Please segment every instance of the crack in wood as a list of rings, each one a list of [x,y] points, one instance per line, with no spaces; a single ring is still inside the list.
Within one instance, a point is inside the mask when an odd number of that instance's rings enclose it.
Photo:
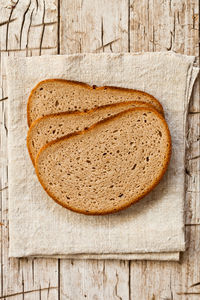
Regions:
[[[32,259],[32,277],[33,287],[34,285],[34,259]]]
[[[22,48],[24,49],[14,49],[4,50],[0,50],[0,53],[5,53],[16,52],[20,52],[27,51],[27,49],[27,48]],[[41,50],[48,50],[55,49],[58,47],[42,47]],[[36,47],[30,47],[32,48],[28,48],[28,51],[29,50],[33,51],[36,50],[40,50],[40,48]],[[1,98],[0,100],[1,102]],[[6,100],[5,98],[4,100]]]
[[[200,295],[200,292],[184,292],[180,293],[182,292],[177,292],[177,295]]]
[[[20,259],[17,259],[18,272],[19,274],[20,272]]]
[[[60,28],[61,30],[60,25],[61,27],[60,22],[60,0],[56,0],[58,1],[57,4],[57,12],[58,10],[57,17],[57,21],[58,19],[57,26],[57,54],[60,54]]]
[[[115,294],[115,296],[118,298],[116,299],[123,300],[122,297],[119,296],[118,293],[117,289],[119,281],[119,277],[117,271],[116,272],[116,283],[114,288]]]
[[[191,224],[188,223],[184,225],[189,227],[190,226],[199,226],[200,224],[196,223],[189,223]]]
[[[193,111],[195,112],[190,111],[189,114],[200,114],[200,111]]]
[[[45,22],[43,25],[43,23],[32,25],[30,26],[34,28],[35,27],[39,27],[45,25],[45,26],[49,26],[59,23],[56,21],[52,22]]]
[[[172,49],[172,42],[173,34],[171,30],[170,33],[170,43],[169,47],[165,48],[168,50],[166,51],[171,51]]]
[[[36,1],[36,11],[38,11],[39,5],[38,0],[34,0]]]
[[[18,4],[19,0],[17,0],[17,2],[12,6],[10,14],[7,25],[6,32],[6,50],[8,50],[8,40],[9,30],[9,26],[12,16],[13,13],[15,8],[16,8],[17,4]]]
[[[170,14],[172,11],[172,5],[171,1],[173,0],[169,0],[169,8]]]
[[[103,51],[104,53],[104,30],[103,17],[101,19],[101,48]]]
[[[128,52],[130,52],[130,11],[131,7],[130,6],[130,0],[128,0]]]
[[[29,42],[29,38],[30,32],[32,21],[33,14],[34,10],[34,7],[33,9],[30,16],[30,21],[27,33],[26,49],[26,56],[28,56],[28,54],[29,46],[28,48]]]
[[[50,288],[50,280],[49,283],[47,294],[47,300],[49,298]]]
[[[103,288],[106,284],[107,280],[107,278],[105,270],[105,261],[104,259],[103,263],[102,276],[103,274],[102,278],[103,276]]]
[[[185,172],[188,176],[192,177],[192,176],[189,170],[187,169],[189,168],[185,168]]]
[[[9,97],[5,97],[1,99],[0,98],[0,102],[3,101],[7,100],[8,98]]]
[[[41,286],[40,284],[39,293],[39,300],[42,300],[42,294],[41,296],[42,292],[41,290]]]
[[[177,21],[180,26],[180,19],[179,10],[177,13]]]
[[[14,21],[18,18],[13,18],[13,19],[5,21],[0,23],[0,27],[8,24],[9,23],[15,22]]]
[[[59,287],[49,287],[45,288],[41,288],[27,291],[19,292],[7,295],[0,296],[0,299],[4,299],[7,298],[21,295],[24,296],[26,294],[43,291],[50,289],[56,289]]]
[[[189,160],[187,161],[198,159],[200,158],[200,155],[196,156],[186,159]]]
[[[169,286],[170,290],[171,298],[170,300],[174,300],[173,291],[172,290],[172,286],[171,273],[170,274],[170,282]]]
[[[149,18],[150,20],[149,15],[149,11],[150,13],[149,6],[149,0],[147,0],[147,27],[149,32],[149,26],[150,28],[149,24],[150,26],[149,22]],[[149,44],[148,46],[148,52],[149,50]]]
[[[5,123],[4,122],[4,127],[6,134],[7,137],[8,135],[8,129]]]
[[[128,278],[128,282],[129,294],[128,293],[129,297],[129,300],[131,300],[131,262],[129,259],[128,264],[128,276],[129,274]]]
[[[42,24],[43,24],[41,36],[39,50],[40,48],[39,52],[39,56],[41,56],[42,49],[42,45],[45,29],[45,12],[46,14],[45,9],[45,0],[43,0],[43,9]]]
[[[190,288],[195,287],[200,285],[200,282],[199,282],[192,284],[190,287]]]
[[[110,46],[117,41],[121,39],[119,38],[118,38],[110,42],[107,42],[109,43],[102,45],[104,46],[101,46],[98,48],[94,50],[94,52],[98,51],[105,48],[105,47]]]
[[[172,32],[173,37],[173,41],[175,44],[176,32],[176,16],[174,11],[173,20],[173,34]]]
[[[58,259],[58,300],[62,299],[61,298],[60,289],[61,289],[60,274],[60,259]]]
[[[4,190],[8,189],[8,186],[5,187],[1,189],[0,188],[0,192],[4,191]]]
[[[20,48],[21,50],[21,45],[22,39],[23,29],[26,17],[26,15],[28,12],[31,5],[31,0],[30,0],[28,5],[23,15],[22,22],[20,30],[20,43],[19,41]]]
[[[192,29],[195,29],[195,17],[194,8],[192,8]]]
[[[8,135],[8,130],[6,124],[6,112],[5,110],[3,115],[4,117],[4,123],[3,123],[6,134],[7,137]]]
[[[79,44],[79,51],[81,54],[82,50],[81,39],[80,37]]]
[[[21,292],[22,296],[22,299],[24,300],[24,280],[23,269],[22,271],[22,294]]]

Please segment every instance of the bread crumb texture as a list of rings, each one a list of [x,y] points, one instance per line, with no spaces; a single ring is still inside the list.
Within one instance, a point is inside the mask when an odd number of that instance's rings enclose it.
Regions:
[[[171,147],[171,140],[167,124],[163,117],[155,110],[148,108],[133,108],[102,121],[92,126],[88,129],[68,136],[52,142],[43,147],[39,152],[36,159],[36,172],[40,182],[48,194],[58,203],[67,208],[80,213],[89,214],[106,214],[116,212],[129,206],[143,197],[155,187],[165,173],[170,159]]]
[[[35,159],[37,154],[42,147],[46,144],[52,141],[74,132],[81,131],[102,120],[106,118],[114,115],[122,111],[135,107],[154,107],[146,102],[130,101],[132,102],[125,102],[102,106],[95,109],[85,112],[68,112],[49,115],[40,118],[33,122],[28,132],[27,139],[27,146],[34,165],[35,163]]]
[[[67,111],[81,110],[89,109],[107,104],[118,103],[124,101],[143,101],[151,104],[161,113],[163,113],[163,108],[159,101],[152,96],[144,92],[140,91],[122,88],[112,87],[98,87],[94,86],[92,87],[86,84],[82,83],[58,79],[49,79],[41,82],[33,89],[29,97],[27,110],[28,124],[30,126],[32,122],[40,117],[57,112],[57,113]]]

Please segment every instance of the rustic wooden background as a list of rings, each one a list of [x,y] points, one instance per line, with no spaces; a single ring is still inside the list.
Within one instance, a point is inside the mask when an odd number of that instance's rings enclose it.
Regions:
[[[1,274],[0,287],[0,299],[51,300],[79,300],[84,299],[105,300],[163,300],[195,300],[200,299],[200,172],[200,117],[199,82],[196,83],[188,116],[188,144],[186,168],[187,191],[186,200],[186,225],[187,251],[182,254],[180,263],[166,262],[136,261],[93,261],[46,259],[8,259],[9,228],[8,213],[8,197],[9,183],[7,177],[7,99],[5,66],[4,59],[8,56],[27,56],[51,54],[65,54],[85,52],[127,52],[150,51],[172,51],[196,56],[199,66],[199,0],[0,0],[0,66],[1,70],[0,105],[0,167],[1,171],[0,188],[1,223],[0,270]]]

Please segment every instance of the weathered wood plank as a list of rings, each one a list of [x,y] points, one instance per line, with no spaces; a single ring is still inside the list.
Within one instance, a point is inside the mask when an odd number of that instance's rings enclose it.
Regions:
[[[50,299],[54,300],[58,298],[58,263],[56,259],[40,260],[42,259],[8,259],[9,230],[8,211],[8,193],[9,185],[7,176],[7,100],[0,101],[1,119],[1,158],[1,183],[0,188],[4,190],[0,192],[1,204],[1,223],[4,223],[1,227],[1,296],[9,297],[9,299],[23,299],[27,300],[38,299]],[[0,98],[4,99],[7,95],[5,65],[4,66],[5,57],[9,55],[20,56],[40,55],[44,53],[53,54],[57,52],[57,12],[56,1],[32,1],[26,0],[24,1],[2,1],[0,4],[0,46],[1,68],[1,93]]]
[[[200,237],[200,227],[192,227],[187,229],[187,251],[182,255],[180,263],[172,262],[152,262],[148,261],[132,262],[131,267],[131,299],[153,300],[162,299],[176,300],[183,299],[193,299],[195,300],[200,298],[199,283],[199,266],[198,262],[200,253],[199,241]]]
[[[67,54],[85,52],[128,52],[128,1],[124,0],[120,1],[100,1],[96,0],[92,1],[71,0],[67,1],[62,0],[61,3],[61,27],[60,46],[61,54]],[[129,268],[128,263],[117,261],[97,261],[93,260],[89,261],[71,261],[61,260],[60,264],[61,278],[61,296],[65,299],[129,299],[129,290],[128,286],[129,272]]]
[[[131,283],[130,287],[131,299],[196,299],[200,297],[198,285],[192,288],[191,285],[199,281],[199,270],[200,266],[198,256],[200,227],[192,224],[199,224],[200,171],[199,173],[200,161],[199,156],[200,152],[199,137],[199,132],[200,114],[196,114],[199,110],[199,84],[197,81],[193,94],[190,107],[190,113],[188,117],[188,131],[187,140],[188,148],[186,158],[186,183],[187,187],[186,204],[186,223],[191,226],[186,226],[187,236],[187,243],[188,249],[183,255],[180,264],[176,263],[146,262],[131,262]],[[169,0],[163,1],[154,0],[144,1],[131,1],[130,14],[130,51],[174,51],[180,53],[197,56],[199,59],[199,29],[198,25],[199,19],[199,6],[198,1],[194,0],[174,1]]]
[[[129,300],[128,272],[128,262],[120,261],[112,262],[114,261],[80,260],[61,260],[61,270],[60,268],[61,276],[61,299],[118,299]]]
[[[95,0],[91,1],[71,0],[66,1],[62,0],[61,3],[61,53],[66,54],[86,52],[128,52],[128,0],[116,1],[107,1],[105,0],[101,1]]]

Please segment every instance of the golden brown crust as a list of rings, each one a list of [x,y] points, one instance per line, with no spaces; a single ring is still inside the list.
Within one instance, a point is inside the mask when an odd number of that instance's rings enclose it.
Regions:
[[[46,119],[52,117],[62,116],[73,115],[77,115],[82,116],[80,115],[90,114],[96,111],[100,111],[105,109],[108,108],[113,109],[111,108],[118,107],[126,107],[127,105],[134,104],[139,106],[146,104],[144,105],[150,108],[153,108],[153,105],[150,104],[142,101],[128,101],[126,102],[122,102],[104,105],[99,107],[96,107],[86,111],[70,111],[57,113],[44,116],[39,118],[32,122],[32,123],[28,131],[27,138],[27,146],[30,157],[32,161],[33,165],[35,165],[35,163],[29,144],[30,146],[30,137],[32,130],[42,119]]]
[[[96,85],[91,86],[85,83],[76,81],[72,81],[63,79],[47,79],[39,82],[32,90],[29,96],[27,104],[27,121],[29,128],[31,124],[30,113],[30,108],[32,96],[41,84],[48,82],[63,82],[67,84],[83,86],[83,87],[88,89],[91,90],[95,89],[98,90],[108,89],[113,90],[121,90],[125,92],[131,92],[135,93],[136,92],[141,94],[141,96],[144,95],[149,96],[152,100],[159,108],[160,112],[164,115],[164,111],[162,106],[161,104],[156,98],[149,94],[145,92],[139,90],[133,89],[124,88],[120,87],[106,86],[99,87],[95,86]]]
[[[35,168],[38,179],[40,183],[49,196],[56,202],[60,205],[70,210],[75,212],[80,213],[87,215],[104,215],[118,212],[132,205],[132,204],[137,202],[145,196],[156,187],[161,180],[166,171],[170,161],[171,153],[171,138],[169,129],[167,124],[164,118],[157,110],[150,108],[146,109],[141,107],[136,107],[138,108],[132,108],[105,119],[94,124],[87,129],[78,132],[72,133],[68,135],[53,141],[47,144],[43,147],[40,150],[37,155],[36,160]],[[119,209],[115,210],[115,209],[108,211],[88,212],[84,210],[76,209],[70,207],[70,206],[56,198],[48,191],[43,182],[39,174],[38,166],[37,163],[42,152],[47,148],[56,143],[60,143],[64,140],[72,138],[75,136],[84,134],[89,131],[93,130],[94,128],[105,124],[108,123],[113,120],[116,119],[125,114],[130,112],[132,111],[142,111],[147,112],[151,111],[155,113],[162,121],[165,126],[166,131],[168,136],[168,143],[169,145],[167,154],[164,162],[164,166],[162,172],[157,180],[149,187],[147,191],[143,193],[136,199],[132,200],[127,204],[123,206],[123,204]]]

